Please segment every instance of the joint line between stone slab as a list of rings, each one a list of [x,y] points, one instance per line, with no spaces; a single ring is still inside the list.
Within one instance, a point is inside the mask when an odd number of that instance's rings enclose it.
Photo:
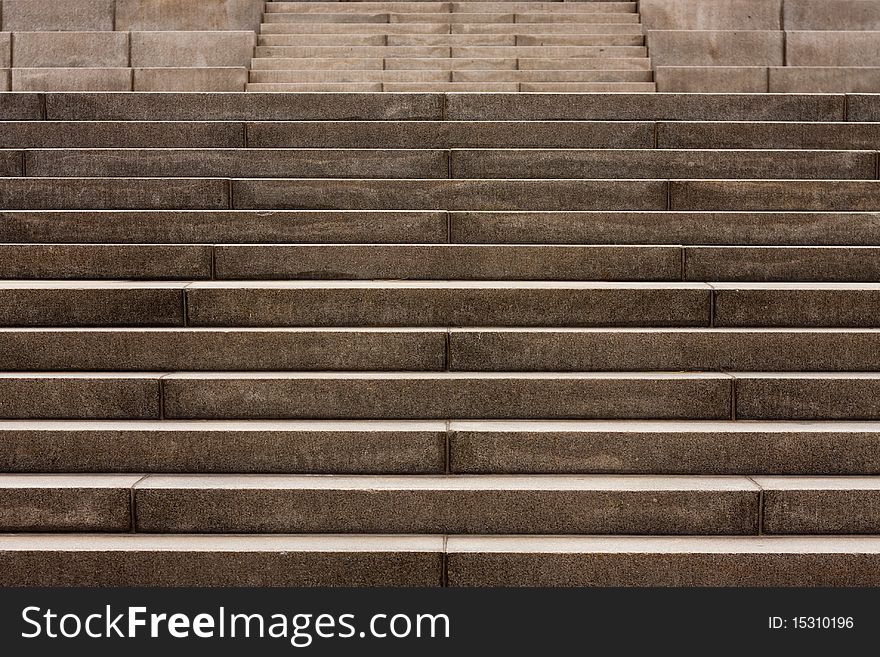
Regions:
[[[444,474],[451,475],[451,420],[446,420],[445,423],[444,446]]]
[[[161,378],[158,379],[159,395],[159,419],[160,421],[165,419],[165,393],[164,380]]]
[[[764,534],[763,528],[764,522],[764,506],[765,502],[764,495],[764,488],[751,476],[747,476],[747,479],[756,485],[759,489],[758,502],[758,534],[759,536]]]
[[[241,127],[242,125],[242,142],[244,148],[248,148],[249,140],[249,130],[247,122],[242,122]]]
[[[445,209],[446,231],[446,243],[452,243],[452,216],[450,211],[446,210]]]
[[[684,282],[686,279],[686,272],[687,248],[683,245],[679,245],[680,251],[680,279]],[[710,303],[710,311],[711,309],[711,301]]]
[[[441,558],[441,587],[448,587],[448,536],[444,534],[443,539]]]
[[[737,406],[737,380],[734,376],[730,375],[731,377],[731,420],[736,422],[737,418],[736,408]]]
[[[715,325],[716,296],[716,290],[710,288],[710,298],[709,327],[714,329]]]
[[[444,371],[450,371],[450,345],[451,341],[450,328],[447,328],[444,337]]]
[[[137,485],[149,477],[147,475],[143,475],[129,487],[129,502],[130,524],[130,533],[137,533],[136,518],[136,498],[135,493]]]

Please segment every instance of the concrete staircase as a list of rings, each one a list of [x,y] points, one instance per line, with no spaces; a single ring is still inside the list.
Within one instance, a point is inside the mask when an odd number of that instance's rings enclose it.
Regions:
[[[463,94],[13,94],[0,95],[0,278],[0,585],[879,585],[880,577],[880,188],[876,150],[880,97],[865,95]]]
[[[266,2],[258,43],[249,76],[248,91],[279,91],[516,92],[654,91],[653,74],[645,45],[636,2],[587,1],[579,2],[422,2]]]

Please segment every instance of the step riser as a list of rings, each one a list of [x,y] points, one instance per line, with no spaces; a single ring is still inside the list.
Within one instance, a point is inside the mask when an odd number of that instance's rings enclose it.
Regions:
[[[611,492],[575,491],[426,491],[270,490],[207,491],[146,488],[136,490],[137,530],[154,533],[365,533],[562,534],[753,534],[758,532],[758,491],[679,491]],[[236,520],[229,519],[228,508],[242,509]]]
[[[58,472],[352,474],[444,474],[447,437],[449,442],[449,472],[461,474],[653,474],[740,475],[769,474],[808,475],[880,475],[880,429],[868,423],[860,430],[840,430],[831,422],[820,431],[803,429],[803,425],[764,425],[744,431],[719,422],[715,430],[681,424],[659,429],[576,428],[532,429],[528,423],[511,430],[460,428],[453,422],[448,435],[442,424],[433,430],[374,428],[361,420],[357,429],[309,428],[285,428],[276,422],[266,427],[230,427],[228,422],[208,430],[201,421],[190,427],[167,428],[176,424],[165,421],[147,427],[103,428],[98,423],[66,424],[64,428],[39,428],[29,421],[24,428],[7,423],[0,427],[0,467],[7,472]]]
[[[880,102],[874,96],[850,97],[846,108],[843,95],[765,94],[761,95],[695,94],[565,96],[557,94],[542,96],[512,96],[472,95],[447,97],[444,115],[442,98],[427,93],[401,96],[348,94],[339,96],[315,94],[296,96],[233,94],[137,94],[51,93],[45,95],[45,117],[41,107],[39,94],[6,94],[0,103],[0,116],[5,120],[141,120],[248,121],[271,120],[543,120],[785,121],[831,121],[856,120],[873,112],[873,103]],[[463,53],[455,56],[476,56]]]
[[[442,243],[447,241],[447,213],[440,211],[360,211],[344,212],[322,211],[114,211],[92,212],[60,211],[0,211],[0,240],[9,243],[158,243],[181,244],[214,243],[358,243],[369,244]],[[880,246],[880,226],[873,213],[749,213],[653,212],[448,212],[451,241],[459,243],[486,244],[547,244],[666,245],[670,243],[692,245],[797,245]]]

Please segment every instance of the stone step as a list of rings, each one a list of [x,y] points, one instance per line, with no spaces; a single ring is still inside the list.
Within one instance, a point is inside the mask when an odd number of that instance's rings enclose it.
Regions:
[[[445,99],[433,94],[383,95],[359,94],[216,94],[148,93],[128,94],[51,93],[44,95],[7,93],[0,95],[0,120],[105,121],[135,120],[170,121],[350,120],[549,121],[553,120],[630,121],[634,120],[713,121],[843,121],[848,107],[851,120],[873,120],[874,112],[880,117],[880,98],[873,96],[770,94],[622,94],[583,96],[560,94],[521,95],[469,94],[450,96]],[[461,57],[478,56],[459,49]],[[41,98],[45,99],[45,112],[41,108]]]
[[[706,203],[693,188],[707,187],[718,199],[728,184],[747,193],[776,185],[788,185],[794,202],[811,199],[808,179],[817,179],[847,202],[868,206],[842,209],[874,210],[876,153],[866,151],[681,150],[641,149],[373,149],[305,148],[265,149],[125,149],[32,149],[24,151],[0,151],[0,163],[7,162],[6,176],[20,176],[22,166],[37,185],[50,178],[87,178],[97,186],[102,178],[132,179],[118,186],[141,185],[150,177],[170,178],[179,184],[205,185],[207,193],[225,183],[215,178],[260,179],[279,178],[278,187],[300,184],[298,179],[328,179],[322,186],[347,185],[343,179],[377,179],[424,178],[427,193],[442,178],[446,185],[466,185],[489,179],[513,185],[515,180],[576,180],[583,184],[623,184],[640,179],[675,178],[671,185],[673,206]],[[19,190],[27,189],[28,178],[7,178],[1,182],[13,203]],[[274,185],[270,182],[237,180],[233,186]],[[767,182],[768,179],[788,179],[789,183]],[[835,197],[827,199],[835,210]],[[857,193],[862,187],[866,190],[861,198]],[[847,179],[865,182],[839,182]],[[709,174],[714,180],[702,180]],[[698,179],[691,183],[680,179]]]
[[[398,150],[286,149],[86,149],[79,150],[51,149],[41,150],[35,149],[24,152],[26,171],[36,177],[123,178],[178,177],[207,178],[315,178],[330,177],[337,178],[374,176],[378,178],[447,178],[449,174],[448,151],[405,149]]]
[[[111,148],[238,148],[245,146],[244,125],[240,122],[199,122],[181,121],[177,122],[129,121],[110,122],[96,121],[71,122],[65,121],[9,121],[0,123],[0,148],[6,149],[25,148],[78,148],[86,147]]]
[[[180,330],[112,328],[76,329],[58,328],[34,330],[12,328],[0,330],[0,345],[11,350],[0,355],[0,366],[5,371],[92,371],[263,370],[440,371],[446,366],[446,329],[296,329],[256,329],[244,330],[185,328]]]
[[[258,211],[236,210],[214,211],[149,210],[143,211],[0,211],[0,242],[55,243],[212,243],[398,243],[442,243],[448,240],[447,213],[440,211],[412,211],[406,212],[384,211]]]
[[[0,281],[0,326],[182,326],[186,320],[193,326],[585,326],[707,326],[728,327],[878,327],[879,283],[748,283],[488,281],[297,281],[114,282],[110,281]],[[713,314],[709,314],[710,296],[713,300]]]
[[[777,122],[662,122],[657,125],[657,147],[662,148],[762,148],[845,149],[852,150],[873,148],[880,136],[880,123],[799,123]]]
[[[448,443],[449,472],[465,474],[646,474],[739,475],[769,474],[800,475],[880,475],[879,423],[872,422],[631,421],[522,420],[504,421],[182,421],[12,421],[0,422],[0,464],[5,472],[95,472],[341,474],[443,474]]]
[[[766,329],[672,328],[652,329],[630,328],[527,329],[523,328],[475,329],[450,328],[447,368],[454,371],[816,371],[880,371],[880,333],[875,329]],[[63,350],[47,344],[45,360],[36,360],[50,366],[63,358],[58,354],[55,361],[47,359]],[[83,365],[94,361],[93,355]]]
[[[131,505],[132,487],[141,478],[136,475],[13,475],[5,474],[0,476],[0,530],[8,532],[129,532],[133,527]]]
[[[476,212],[472,211],[284,211],[223,210],[219,211],[46,211],[0,211],[0,243],[133,243],[180,244],[251,243],[298,244],[302,243],[421,244],[431,243],[510,244],[663,245],[674,244],[697,245],[809,246],[813,245],[880,246],[880,226],[876,213],[776,212],[507,211]]]
[[[763,490],[763,531],[769,534],[877,534],[880,530],[880,517],[876,512],[878,495],[880,491],[880,477],[759,477],[754,480]]]
[[[447,580],[449,586],[720,586],[875,586],[880,580],[880,541],[875,537],[636,537],[608,537],[590,536],[568,537],[450,537],[447,541]]]
[[[647,149],[653,147],[654,125],[649,122],[545,122],[420,121],[395,123],[392,130],[387,122],[316,122],[255,122],[247,124],[247,144],[254,148],[470,148],[518,147],[523,148],[610,148]],[[20,131],[25,135],[18,136],[16,128],[9,128],[9,146],[22,147],[40,147],[50,136],[35,135],[37,128]],[[107,129],[111,134],[127,124],[119,123]]]
[[[437,179],[498,180],[537,179],[622,180],[670,178],[681,179],[702,179],[710,171],[715,181],[699,181],[696,185],[723,186],[717,179],[793,179],[793,191],[803,197],[810,192],[806,179],[831,180],[845,192],[861,183],[837,183],[842,179],[871,181],[875,175],[876,153],[868,151],[747,150],[597,149],[457,149],[448,151],[436,149],[228,149],[32,149],[24,151],[0,151],[8,176],[19,176],[22,169],[35,178],[134,178],[165,177],[180,180],[183,176],[194,178],[281,178],[280,186],[298,179],[332,179],[327,188],[344,178],[405,179]],[[672,182],[672,201],[688,204],[695,195],[683,182]],[[20,178],[3,180],[3,185],[21,189],[28,180]],[[422,75],[423,71],[381,71],[383,75],[411,73]],[[366,74],[370,71],[351,71],[338,73]],[[856,203],[860,198],[847,194]],[[757,185],[774,184],[761,181]]]
[[[62,372],[58,373],[22,373],[0,372],[0,417],[10,419],[92,419],[125,420],[158,420],[161,416],[162,394],[159,374],[138,372],[130,373],[109,372],[95,373]]]
[[[662,180],[561,180],[555,179],[507,180],[389,179],[245,179],[232,181],[234,205],[238,209],[267,209],[408,210],[436,209],[457,210],[536,210],[592,209],[613,210],[663,210],[667,208],[667,183]],[[113,189],[121,192],[130,187],[136,193],[119,200],[96,194],[94,188],[107,189],[109,179],[0,179],[0,200],[6,200],[6,208],[36,209],[101,208],[123,209],[146,206],[139,198],[148,189],[154,191],[160,182],[167,185],[167,179],[128,179],[123,186],[114,178]],[[204,194],[193,194],[192,203],[204,210],[218,207],[204,200]],[[855,205],[870,205],[863,200],[856,202],[857,185],[871,185],[875,183],[851,183]],[[35,199],[32,192],[36,189],[46,189],[45,195]],[[162,203],[152,202],[145,207],[163,209]],[[723,210],[736,202],[732,200],[728,203],[718,202]],[[220,181],[201,179],[204,186]],[[825,206],[825,199],[817,199],[814,205]]]
[[[75,279],[188,280],[211,279],[213,271],[213,247],[181,244],[171,245],[144,245],[140,244],[118,245],[109,244],[93,245],[58,244],[0,244],[0,279]]]
[[[151,533],[349,533],[562,534],[758,534],[759,488],[748,477],[611,476],[382,476],[156,475],[143,478],[134,489],[137,531]],[[228,508],[236,508],[240,512],[229,515]]]
[[[163,378],[165,418],[176,419],[457,419],[480,417],[492,419],[530,418],[689,419],[725,419],[731,416],[731,378],[723,374],[701,373],[641,373],[484,373],[478,374],[439,372],[411,373],[227,373],[172,373]],[[31,403],[24,411],[32,418],[37,411]]]
[[[563,55],[568,56],[585,56],[579,54],[583,48],[586,56],[594,56],[596,47],[644,47],[644,38],[639,35],[615,34],[595,34],[578,36],[546,35],[538,37],[491,35],[424,35],[419,39],[436,41],[434,45],[399,45],[400,41],[407,39],[407,35],[390,36],[386,38],[380,35],[358,37],[354,40],[349,39],[355,35],[311,35],[307,45],[302,44],[302,39],[280,35],[260,37],[251,66],[258,65],[263,57],[404,57],[410,56],[425,57],[454,57],[460,48],[477,48],[483,57],[526,57]],[[648,60],[644,54],[636,54],[637,59]]]
[[[5,472],[151,472],[282,473],[443,474],[445,467],[446,422],[374,421],[287,422],[166,421],[57,421],[53,422],[17,421],[0,422],[0,462]]]
[[[629,34],[637,34],[643,32],[636,14],[596,14],[585,16],[580,23],[477,23],[470,22],[460,23],[418,23],[414,22],[388,23],[365,22],[359,23],[263,23],[260,28],[260,35],[281,34],[311,35],[316,34],[381,34],[385,35],[398,34],[512,34],[523,35],[546,34],[598,34],[619,32]]]
[[[367,70],[334,69],[302,70],[251,70],[249,78],[252,83],[300,83],[329,82],[333,83],[354,82],[405,82],[410,83],[461,82],[467,83],[548,82],[653,82],[653,73],[648,70],[488,70],[456,70],[450,67],[455,66],[455,59],[434,61],[431,67],[405,69]]]
[[[422,280],[548,280],[552,281],[623,280],[681,280],[681,253],[677,247],[550,246],[428,245],[420,246],[342,245],[338,246],[218,245],[214,252],[216,278],[232,280],[316,279],[374,280],[381,279]],[[877,250],[867,249],[864,266],[877,267]],[[0,261],[4,249],[0,245]],[[4,272],[0,263],[0,278]]]
[[[640,71],[650,74],[650,61],[643,58],[571,58],[557,59],[535,58],[492,58],[488,57],[474,58],[446,57],[372,57],[356,58],[347,56],[322,58],[318,57],[293,58],[283,57],[267,57],[255,59],[252,72],[272,70],[297,71],[323,71],[356,70],[360,71],[429,70],[459,71],[466,70],[501,71],[515,71],[520,68],[526,71],[539,70],[543,72],[560,70],[567,71],[593,70]]]
[[[569,12],[578,13],[635,13],[637,2],[582,2],[574,3],[552,2],[526,2],[512,0],[501,2],[267,2],[263,15],[270,16],[278,13],[321,14],[376,12],[417,13],[444,13],[525,12],[551,12],[555,14]]]
[[[538,83],[512,82],[410,82],[354,83],[310,82],[312,83],[248,83],[247,90],[251,92],[276,92],[280,93],[329,91],[338,92],[415,92],[419,93],[506,92],[563,92],[567,93],[582,92],[655,92],[655,83],[639,82],[601,82],[585,83],[563,82]]]
[[[813,281],[836,282],[880,282],[880,254],[872,247],[809,247],[799,248],[777,247],[693,247],[684,250],[685,263],[684,280],[749,281]]]
[[[692,180],[670,182],[670,209],[681,210],[727,210],[786,211],[872,211],[880,207],[880,183],[873,181],[822,180],[818,181],[797,180],[783,181],[755,180]]]
[[[307,536],[186,536],[127,534],[30,534],[0,536],[0,584],[12,586],[253,586],[260,584],[271,586],[441,586],[443,579],[443,536]]]
[[[748,536],[726,537],[498,536],[443,536],[285,535],[224,536],[117,534],[44,534],[0,536],[0,583],[9,586],[437,586],[446,580],[450,586],[798,586],[878,586],[880,567],[880,540],[867,536]]]
[[[729,419],[732,406],[732,377],[721,373],[570,373],[334,372],[181,372],[171,373],[69,372],[25,373],[1,372],[0,381],[0,419],[159,419],[161,414],[166,419],[464,419],[477,417],[491,419]],[[745,407],[750,398],[740,404],[747,420],[751,414],[773,413],[771,399],[758,412]],[[839,415],[846,420],[847,407],[843,406],[825,411]]]
[[[545,212],[501,212],[450,212],[450,240],[459,243],[506,243],[662,244],[675,243],[701,245],[826,245],[880,245],[880,222],[876,213],[862,212],[675,212],[585,212],[567,211]],[[33,239],[29,231],[13,233],[16,240]],[[42,227],[44,222],[35,218],[29,221],[36,227]],[[41,228],[38,237],[46,232]]]
[[[250,282],[196,282],[185,285],[189,326],[597,326],[709,326],[710,285],[702,283],[633,283],[417,281],[258,281]],[[62,308],[19,308],[11,303],[5,318],[7,326],[17,321],[65,321],[90,315],[87,307]],[[53,292],[57,298],[83,301],[83,291],[76,288],[77,283],[33,283],[33,291],[13,289],[15,299],[39,298],[40,293]],[[753,307],[746,302],[733,301],[733,309],[744,315]],[[861,320],[869,325],[877,320],[869,317]],[[41,289],[54,284],[54,290]]]
[[[880,451],[877,440],[880,424],[868,422],[816,422],[680,421],[676,422],[610,421],[458,421],[450,423],[449,446],[450,472],[471,474],[585,473],[634,474],[746,474],[839,475],[856,474],[875,475],[880,473]],[[49,432],[34,433],[34,440]],[[46,444],[56,446],[51,437]]]
[[[785,327],[877,327],[875,311],[880,300],[880,286],[876,283],[711,283],[714,293],[714,326]]]
[[[730,373],[736,380],[736,418],[748,420],[874,420],[880,417],[880,374],[864,372],[812,372],[808,373],[772,372],[754,373]]]
[[[590,371],[880,371],[880,333],[875,329],[656,329],[644,328],[562,329],[488,328],[448,330],[444,328],[407,329],[365,328],[312,329],[110,328],[0,328],[0,364],[5,371],[280,371],[284,370],[405,371]]]
[[[402,24],[407,23],[452,25],[463,24],[473,25],[488,24],[549,24],[564,23],[587,24],[599,22],[629,23],[628,19],[620,17],[627,15],[622,13],[572,12],[541,12],[535,11],[523,13],[507,12],[479,12],[443,13],[429,12],[363,11],[355,13],[350,11],[329,13],[279,12],[264,13],[262,26],[284,24],[288,25],[311,24]],[[601,20],[606,17],[611,20]]]

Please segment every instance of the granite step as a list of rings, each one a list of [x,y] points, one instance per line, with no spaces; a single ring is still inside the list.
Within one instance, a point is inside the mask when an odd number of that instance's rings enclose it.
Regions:
[[[683,245],[804,246],[880,246],[880,223],[876,213],[786,212],[548,211],[432,211],[230,210],[202,211],[164,210],[116,211],[0,210],[0,242],[39,244],[103,243],[210,244],[262,243],[289,244],[306,243],[419,244],[451,242],[463,244],[532,244]],[[275,140],[286,139],[283,132],[260,127],[260,139]]]
[[[112,421],[59,421],[9,420],[0,422],[0,466],[8,473],[94,473],[365,474],[444,474],[518,474],[839,475],[880,475],[880,423],[868,422],[646,421],[573,420],[349,421],[186,421],[164,420]]]
[[[0,536],[0,584],[11,586],[437,586],[447,579],[450,586],[860,586],[877,585],[880,566],[880,541],[874,537],[834,536],[794,537],[781,536],[695,537],[529,536],[450,536],[446,542],[442,536],[332,535],[230,535],[42,534]]]
[[[471,94],[445,97],[445,114],[442,97],[431,94],[380,95],[360,94],[329,94],[279,95],[202,93],[201,94],[171,93],[125,94],[68,93],[30,94],[10,93],[0,96],[0,119],[9,120],[119,121],[124,120],[180,121],[339,120],[444,120],[456,121],[601,120],[615,121],[648,120],[701,121],[783,121],[822,122],[875,120],[880,117],[880,100],[875,96],[851,96],[846,98],[842,95],[788,94],[625,94],[582,96],[559,94],[524,95]]]
[[[112,534],[20,534],[0,536],[0,582],[5,586],[311,586],[440,586],[443,580],[443,538],[439,536],[308,536],[236,536]]]
[[[461,534],[757,534],[760,489],[748,477],[602,476],[364,476],[152,475],[140,480],[134,488],[136,531],[150,533],[322,533]],[[230,516],[228,508],[236,508],[241,512]]]
[[[720,586],[800,586],[868,586],[877,584],[880,561],[880,539],[873,537],[830,536],[826,537],[626,537],[622,536],[536,537],[520,536],[502,537],[450,536],[447,542],[447,577],[449,586]]]

